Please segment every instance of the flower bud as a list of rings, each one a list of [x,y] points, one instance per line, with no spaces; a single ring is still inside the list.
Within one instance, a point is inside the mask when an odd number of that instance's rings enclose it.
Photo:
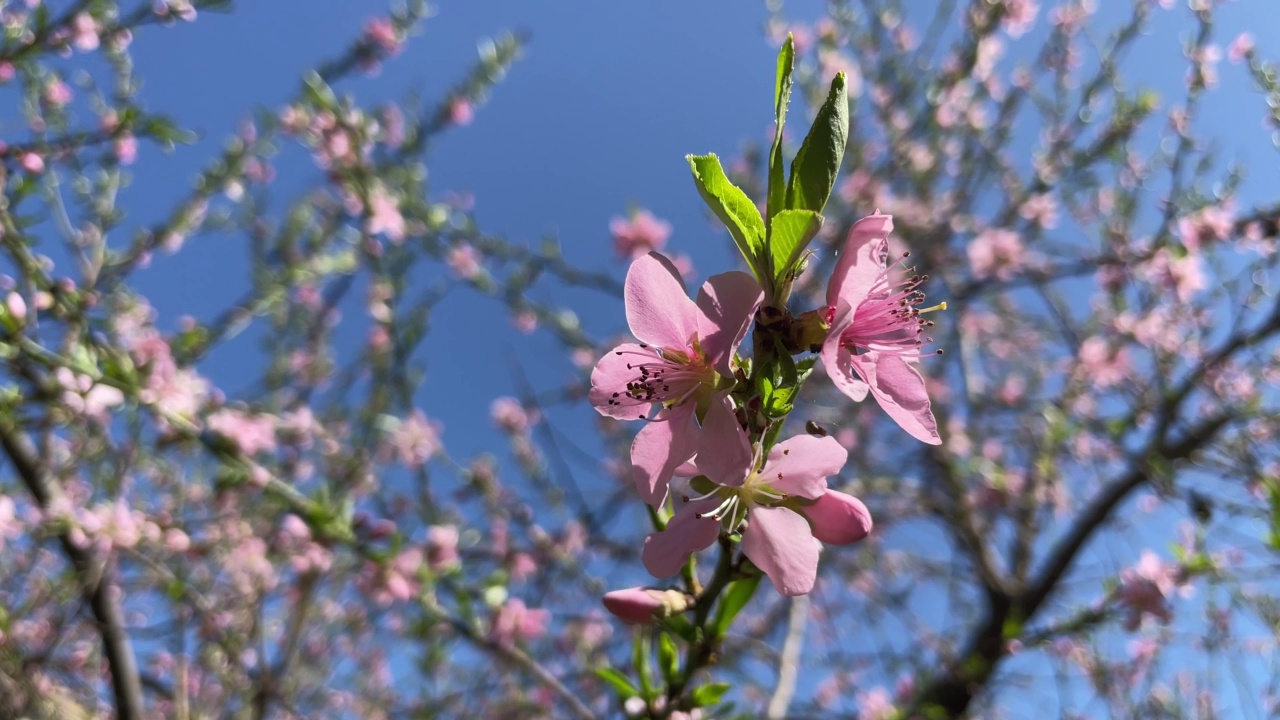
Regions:
[[[813,504],[801,508],[801,512],[809,521],[815,538],[826,544],[844,545],[859,541],[869,534],[873,526],[871,514],[864,504],[858,499],[850,495],[829,489]]]
[[[665,590],[635,587],[606,593],[602,600],[607,610],[627,623],[647,625],[652,624],[657,620],[688,610],[693,604],[693,597],[674,589]]]
[[[10,317],[20,326],[25,321],[27,314],[27,306],[22,296],[15,292],[10,292],[6,298],[5,303],[5,307]]]

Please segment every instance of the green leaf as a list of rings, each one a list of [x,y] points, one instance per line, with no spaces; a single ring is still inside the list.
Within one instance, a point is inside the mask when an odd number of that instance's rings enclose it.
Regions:
[[[672,682],[679,672],[679,658],[678,651],[674,642],[668,634],[661,632],[658,636],[658,657],[660,667],[668,683]]]
[[[325,109],[333,109],[337,107],[338,103],[336,95],[320,74],[314,71],[310,71],[304,76],[303,81],[305,89],[304,97],[319,107]]]
[[[792,73],[794,65],[794,46],[792,37],[789,33],[778,55],[775,89],[775,135],[769,158],[767,213],[770,224],[779,212],[784,209],[785,197],[785,181],[782,154],[783,131],[792,87]]]
[[[755,591],[760,581],[760,575],[732,582],[724,594],[717,608],[717,612],[713,627],[715,637],[723,637],[737,615],[748,603]]]
[[[694,626],[684,614],[677,614],[667,618],[663,624],[666,629],[674,633],[686,642],[692,643],[696,640],[697,634]]]
[[[724,682],[716,682],[695,689],[692,694],[692,700],[694,707],[705,707],[718,704],[721,700],[722,696],[731,688],[731,684]]]
[[[785,209],[772,218],[769,241],[773,280],[781,281],[794,269],[806,247],[822,227],[823,217],[813,210],[797,209]]]
[[[605,667],[595,669],[595,675],[600,679],[612,687],[620,699],[625,700],[632,697],[636,697],[640,695],[639,689],[627,678],[620,672],[613,668]]]
[[[765,228],[757,207],[745,193],[728,179],[716,155],[710,154],[703,156],[687,156],[700,193],[707,204],[732,234],[736,244],[763,286],[767,280],[762,272],[763,268]]]
[[[832,81],[828,97],[820,109],[792,164],[786,194],[786,208],[805,209],[821,212],[829,196],[840,167],[849,133],[848,104],[845,75],[839,72]]]

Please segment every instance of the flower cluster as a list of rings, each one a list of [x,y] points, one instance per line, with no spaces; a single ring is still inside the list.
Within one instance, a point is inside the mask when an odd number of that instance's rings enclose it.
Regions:
[[[721,539],[740,544],[743,556],[768,577],[782,595],[803,595],[813,589],[821,544],[850,544],[867,536],[873,526],[869,511],[859,499],[828,488],[828,478],[840,473],[848,453],[835,438],[802,434],[777,442],[778,429],[786,415],[761,418],[759,378],[769,364],[796,363],[790,355],[818,352],[835,387],[857,402],[871,395],[891,418],[916,439],[935,445],[941,442],[923,380],[916,366],[927,338],[921,285],[928,279],[889,259],[888,239],[893,227],[891,217],[877,213],[854,224],[832,274],[824,307],[794,318],[781,308],[763,307],[767,293],[756,277],[739,271],[710,277],[691,301],[672,262],[654,251],[635,259],[625,281],[626,316],[637,342],[618,345],[599,361],[591,376],[590,401],[602,415],[645,423],[631,446],[631,476],[641,497],[663,516],[671,504],[670,519],[644,541],[643,563],[656,578],[678,575],[694,554]],[[652,608],[621,605],[615,592],[605,605],[630,623],[662,617],[672,609],[655,599]],[[754,320],[756,357],[744,359],[738,351]],[[636,589],[621,597],[664,598],[669,591]],[[769,352],[780,332],[786,334],[794,351]],[[788,392],[797,390],[804,377],[794,375]],[[785,316],[786,322],[765,322],[775,315]]]

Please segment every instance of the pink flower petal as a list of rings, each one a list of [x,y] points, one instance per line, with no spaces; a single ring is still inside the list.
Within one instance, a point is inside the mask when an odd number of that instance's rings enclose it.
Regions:
[[[663,578],[675,576],[687,562],[692,554],[709,546],[715,541],[719,533],[719,522],[710,518],[699,518],[698,513],[711,511],[718,504],[714,499],[683,506],[663,531],[652,533],[646,538],[642,553],[642,560],[647,570],[656,577]]]
[[[835,438],[798,435],[778,444],[771,450],[763,472],[772,487],[788,494],[809,499],[817,499],[827,490],[826,478],[839,473],[847,459],[847,452]]]
[[[872,393],[884,411],[909,434],[927,444],[940,445],[941,441],[923,379],[916,368],[901,358],[893,355],[881,356],[874,352],[851,356],[852,365],[867,381]]]
[[[697,468],[715,483],[728,486],[741,486],[754,458],[747,437],[734,415],[729,399],[722,396],[710,405],[703,420],[697,451]]]
[[[840,334],[848,326],[852,319],[852,309],[842,301],[827,338],[822,347],[821,357],[828,376],[839,390],[856,402],[864,400],[869,391],[869,386],[853,373],[852,352],[840,342]]]
[[[828,490],[814,504],[801,508],[801,512],[809,520],[814,537],[826,544],[845,545],[859,541],[869,534],[873,526],[871,514],[862,501],[850,495],[836,491]]]
[[[698,308],[688,297],[678,272],[669,260],[655,251],[633,261],[624,284],[625,309],[629,326],[633,335],[642,342],[665,348],[685,349],[698,330]]]
[[[743,339],[763,296],[763,291],[752,276],[741,272],[730,272],[711,276],[704,284],[698,293],[697,306],[701,312],[698,321],[701,346],[714,367],[722,375],[728,377],[733,376],[730,364],[735,350]]]
[[[650,412],[652,401],[639,400],[627,394],[627,385],[637,377],[637,371],[627,366],[644,354],[652,354],[632,343],[625,343],[616,347],[603,356],[592,371],[589,399],[594,408],[603,415],[621,420],[633,420]]]
[[[632,477],[643,500],[655,508],[660,507],[666,498],[670,481],[677,467],[689,460],[695,452],[699,431],[694,421],[693,405],[685,404],[659,413],[654,420],[647,423],[635,437],[631,449]]]
[[[742,548],[747,557],[768,576],[779,593],[790,596],[807,594],[812,589],[816,576],[820,546],[814,539],[807,521],[800,514],[785,508],[754,507],[750,512],[747,529],[743,533]]]
[[[832,307],[836,307],[840,298],[856,308],[866,296],[874,281],[884,269],[883,256],[888,237],[893,229],[892,216],[877,214],[861,218],[852,226],[828,285],[827,304]]]

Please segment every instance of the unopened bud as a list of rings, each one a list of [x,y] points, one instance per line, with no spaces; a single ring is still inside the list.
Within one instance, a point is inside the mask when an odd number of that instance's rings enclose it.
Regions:
[[[606,593],[603,598],[603,603],[607,610],[628,624],[650,625],[657,621],[685,611],[693,606],[693,598],[685,593],[672,589],[665,590],[636,587]]]
[[[15,292],[10,292],[7,296],[5,302],[5,307],[10,317],[20,325],[24,322],[27,315],[27,306],[22,296]]]

